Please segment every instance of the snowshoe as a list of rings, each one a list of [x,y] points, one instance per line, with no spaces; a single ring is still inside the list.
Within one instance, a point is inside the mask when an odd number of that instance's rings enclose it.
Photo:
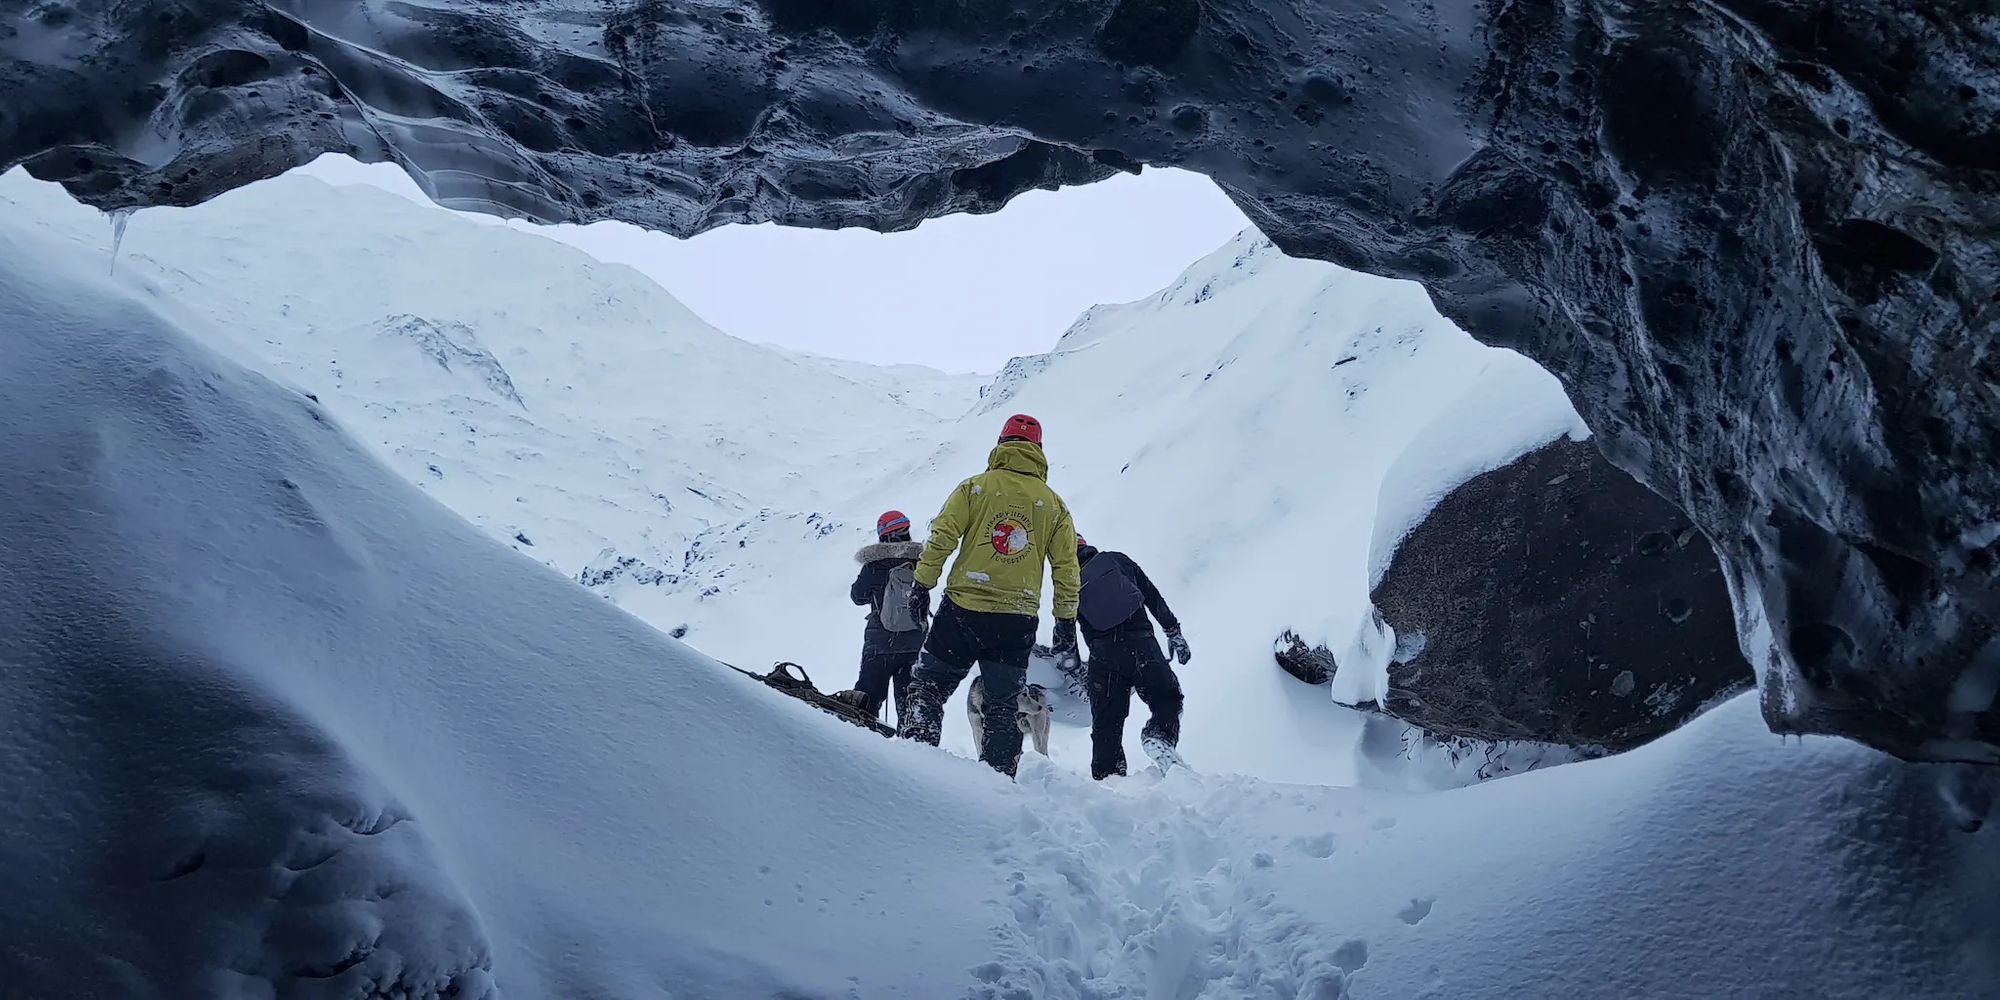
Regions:
[[[727,664],[731,669],[760,681],[777,690],[803,701],[829,714],[855,725],[888,737],[896,736],[896,730],[884,724],[859,705],[837,696],[831,696],[820,692],[802,666],[788,662],[778,662],[769,673],[761,675]]]

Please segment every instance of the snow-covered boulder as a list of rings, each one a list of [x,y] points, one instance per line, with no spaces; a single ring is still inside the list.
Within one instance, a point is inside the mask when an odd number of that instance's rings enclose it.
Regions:
[[[1624,751],[1673,730],[1710,705],[1753,684],[1752,672],[1739,651],[1730,601],[1713,550],[1683,514],[1607,462],[1591,443],[1561,439],[1451,490],[1398,544],[1372,594],[1393,639],[1386,700],[1374,706],[1435,736],[1493,742],[1534,740],[1596,753]],[[1276,647],[1279,666],[1303,680],[1321,682],[1336,670],[1332,655],[1286,633]]]

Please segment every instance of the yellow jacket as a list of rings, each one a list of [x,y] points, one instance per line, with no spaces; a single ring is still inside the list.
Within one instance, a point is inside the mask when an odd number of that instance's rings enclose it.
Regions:
[[[1044,559],[1050,565],[1055,587],[1054,614],[1057,619],[1075,619],[1080,588],[1074,524],[1063,500],[1047,485],[1047,460],[1038,444],[1015,440],[1001,443],[991,451],[987,471],[964,481],[951,493],[930,529],[929,539],[916,571],[917,583],[935,588],[952,548],[959,550],[943,589],[952,602],[967,610],[1036,616],[1040,610]]]

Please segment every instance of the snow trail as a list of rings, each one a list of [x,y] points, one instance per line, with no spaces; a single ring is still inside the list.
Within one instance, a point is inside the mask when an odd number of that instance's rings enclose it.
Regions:
[[[999,955],[1015,957],[974,971],[991,984],[976,995],[1066,998],[1129,996],[1161,997],[1244,996],[1338,997],[1344,987],[1343,949],[1314,935],[1311,921],[1278,900],[1269,873],[1276,863],[1268,852],[1245,853],[1217,828],[1217,821],[1245,803],[1233,783],[1177,769],[1161,780],[1144,774],[1099,785],[1071,770],[1038,760],[1024,763],[1020,778],[1032,803],[1022,805],[1016,837],[998,837],[990,844],[1010,890],[1007,903],[1015,922],[1001,929]]]
[[[1181,771],[1096,784],[1057,764],[1025,760],[1018,787],[997,790],[1012,811],[987,838],[1010,918],[995,930],[996,959],[974,969],[978,998],[1300,997],[1329,998],[1844,996],[1971,996],[1980,971],[2000,967],[1983,895],[2000,888],[2000,867],[1985,855],[1994,833],[1950,834],[1950,817],[1933,802],[1933,769],[1903,765],[1839,740],[1787,745],[1763,729],[1753,696],[1739,697],[1662,741],[1630,753],[1448,792],[1415,794],[1295,785]]]

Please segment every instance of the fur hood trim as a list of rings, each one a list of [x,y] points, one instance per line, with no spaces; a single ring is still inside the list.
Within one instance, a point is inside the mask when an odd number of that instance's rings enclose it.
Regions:
[[[913,542],[880,542],[864,546],[856,553],[856,562],[863,564],[886,560],[916,560],[920,558],[925,548],[924,543]]]

